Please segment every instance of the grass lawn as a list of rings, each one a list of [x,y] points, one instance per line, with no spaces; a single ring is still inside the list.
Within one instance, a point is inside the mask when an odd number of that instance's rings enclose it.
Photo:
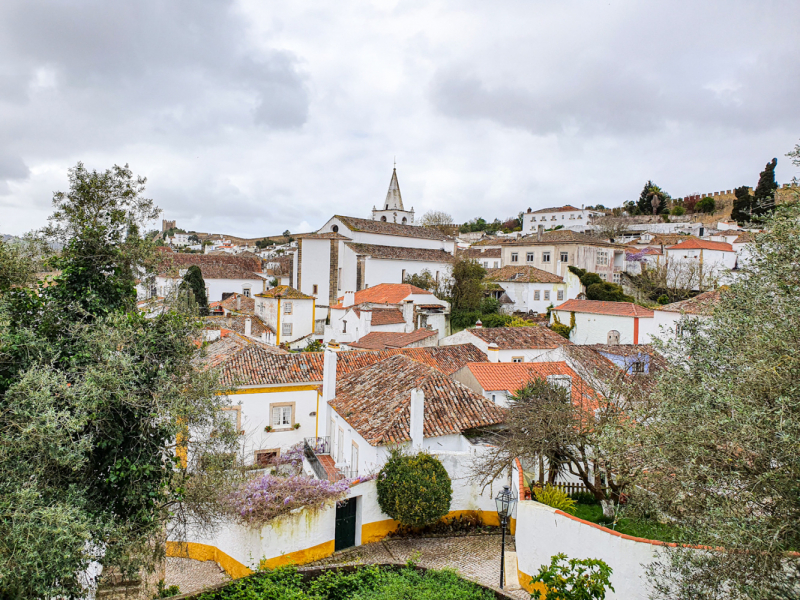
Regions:
[[[577,504],[575,515],[578,518],[598,524],[623,534],[642,538],[667,542],[679,542],[680,531],[677,527],[660,523],[652,520],[632,519],[622,517],[615,523],[603,516],[602,507],[598,505]]]

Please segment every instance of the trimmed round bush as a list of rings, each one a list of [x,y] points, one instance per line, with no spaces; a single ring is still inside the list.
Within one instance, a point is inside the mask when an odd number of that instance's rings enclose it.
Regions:
[[[422,527],[432,524],[448,514],[452,497],[452,488],[449,476],[443,465],[437,458],[423,452],[413,455],[404,455],[398,450],[393,450],[389,459],[380,472],[376,482],[379,506],[383,512],[403,525],[413,527]]]

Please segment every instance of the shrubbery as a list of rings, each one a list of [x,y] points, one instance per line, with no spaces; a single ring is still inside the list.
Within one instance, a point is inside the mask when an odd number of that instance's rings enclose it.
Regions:
[[[383,512],[403,525],[414,527],[422,527],[436,522],[448,513],[452,496],[452,488],[449,476],[441,462],[431,455],[423,452],[413,455],[403,455],[400,450],[395,449],[377,477],[378,504]]]
[[[568,559],[565,554],[558,554],[551,557],[551,564],[541,566],[539,572],[530,583],[541,583],[547,587],[546,600],[601,600],[605,598],[607,589],[615,591],[610,582],[610,575],[614,572],[604,561],[595,559]],[[535,589],[532,593],[532,598],[538,600],[545,597],[543,593]],[[566,564],[561,563],[566,560]]]
[[[536,501],[551,507],[570,514],[574,514],[576,502],[561,489],[548,484],[541,488],[535,488],[533,491]]]

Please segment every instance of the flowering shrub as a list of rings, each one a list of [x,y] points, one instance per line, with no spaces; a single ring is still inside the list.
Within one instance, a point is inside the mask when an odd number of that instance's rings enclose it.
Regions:
[[[314,510],[320,509],[330,502],[341,499],[350,487],[352,481],[345,479],[334,483],[324,480],[314,479],[300,475],[286,478],[267,475],[248,481],[228,497],[229,506],[237,518],[243,523],[255,526],[263,525],[276,518],[299,508],[305,507]]]

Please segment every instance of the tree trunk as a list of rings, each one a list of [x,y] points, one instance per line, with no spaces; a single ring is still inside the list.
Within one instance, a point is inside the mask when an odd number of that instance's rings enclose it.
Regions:
[[[600,503],[603,510],[603,514],[605,518],[613,519],[615,516],[615,509],[614,511],[615,503],[611,500],[601,500]]]

